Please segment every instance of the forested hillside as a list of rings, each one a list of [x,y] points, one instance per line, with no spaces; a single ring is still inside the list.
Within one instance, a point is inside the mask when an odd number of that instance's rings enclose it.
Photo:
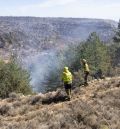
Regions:
[[[49,90],[53,90],[55,88],[59,87],[61,80],[60,76],[64,66],[68,66],[72,72],[80,71],[80,79],[82,76],[82,66],[80,62],[82,58],[86,58],[90,66],[91,75],[100,69],[102,69],[104,76],[110,76],[119,75],[119,66],[120,62],[119,53],[120,49],[119,48],[119,24],[115,22],[110,20],[92,19],[68,18],[47,18],[25,17],[0,17],[0,56],[5,62],[9,62],[11,59],[15,60],[18,65],[23,68],[27,70],[30,75],[29,79],[32,86],[33,91],[41,92],[45,92]],[[6,66],[4,67],[8,67],[8,73],[10,68],[10,67]],[[1,65],[1,69],[5,69]],[[17,71],[19,77],[19,71],[15,70]],[[8,75],[3,72],[6,76]]]
[[[0,17],[0,58],[1,56],[0,65],[0,129],[73,129],[120,129],[120,63],[120,20],[118,24],[116,22],[108,20],[87,19],[57,18],[46,18],[20,17]],[[68,99],[62,83],[61,75],[65,66],[67,66],[72,74],[73,78],[72,87],[72,98]],[[90,69],[87,86],[84,85],[84,67],[82,63],[82,59],[86,59]],[[96,78],[98,71],[101,71],[101,77]]]
[[[7,58],[7,53],[18,51],[23,56],[29,54],[25,51],[29,51],[34,53],[34,50],[40,51],[44,49],[48,49],[52,48],[56,46],[59,46],[63,44],[69,44],[72,42],[76,43],[84,40],[88,37],[90,33],[95,32],[99,35],[101,40],[105,41],[109,41],[113,37],[115,28],[117,27],[117,23],[113,21],[109,20],[90,19],[70,18],[45,18],[25,17],[0,17],[0,48],[4,48],[4,49],[3,53],[2,51],[0,55]]]

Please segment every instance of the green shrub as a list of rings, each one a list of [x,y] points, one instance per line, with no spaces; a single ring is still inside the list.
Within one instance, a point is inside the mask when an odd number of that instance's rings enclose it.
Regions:
[[[4,98],[7,97],[8,97],[9,93],[14,92],[19,93],[28,94],[32,92],[31,89],[30,84],[29,86],[30,78],[30,77],[27,71],[24,70],[20,67],[13,61],[12,61],[8,63],[7,64],[2,61],[0,61],[0,97]]]

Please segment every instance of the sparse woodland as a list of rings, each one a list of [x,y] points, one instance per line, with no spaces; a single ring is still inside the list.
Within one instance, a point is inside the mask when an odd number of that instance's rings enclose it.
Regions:
[[[0,23],[1,27],[8,31],[8,25],[13,25],[16,30],[16,26],[19,27],[19,31],[9,32],[7,34],[3,34],[3,32],[0,28],[0,50],[3,60],[1,58],[0,65],[0,129],[120,129],[120,60],[120,21],[118,27],[114,33],[112,29],[111,24],[105,27],[106,22],[101,21],[98,28],[102,28],[105,33],[101,35],[94,31],[90,33],[87,39],[83,41],[74,41],[76,33],[72,33],[70,30],[78,27],[78,22],[76,18],[75,23],[69,23],[70,21],[65,21],[65,19],[53,19],[53,22],[50,18],[46,19],[42,18],[42,20],[27,17],[25,22],[23,22],[25,18],[6,18],[2,17],[1,19],[6,21]],[[27,52],[26,50],[30,50],[30,48],[35,51],[37,46],[37,51],[47,50],[57,48],[52,58],[48,56],[45,61],[52,59],[53,63],[51,62],[49,69],[45,67],[50,72],[44,76],[47,81],[42,84],[46,84],[46,94],[33,92],[30,83],[31,79],[29,70],[25,70],[20,61],[18,61],[19,58],[17,57],[20,53],[21,57],[27,57],[31,51]],[[72,97],[71,101],[66,101],[66,93],[62,87],[61,78],[61,73],[64,66],[68,66],[74,77],[73,84],[72,93]],[[86,59],[90,67],[90,76],[94,75],[95,72],[101,69],[105,77],[104,79],[93,80],[93,78],[89,77],[89,86],[85,87],[82,85],[83,79],[83,69],[80,61],[84,58]],[[8,52],[11,56],[10,60],[5,64],[4,58],[8,58],[8,54]],[[29,28],[32,28],[32,33],[37,30],[37,32],[28,36],[27,33],[30,31]],[[38,35],[36,33],[42,33],[44,29],[43,39]],[[84,26],[89,27],[92,22],[88,20],[88,24]],[[30,21],[35,24],[31,27]],[[60,40],[62,35],[67,36]],[[57,31],[52,28],[57,27]],[[56,66],[54,63],[55,58],[56,59]],[[68,31],[64,28],[69,27]],[[108,35],[110,36],[110,40],[108,40]],[[72,42],[66,43],[72,39]],[[31,70],[35,68],[30,66]],[[95,20],[94,24],[99,21]],[[74,36],[70,39],[71,34]],[[58,34],[58,29],[59,31],[61,35]],[[25,25],[22,23],[29,23]],[[109,34],[107,35],[107,28]],[[27,30],[24,26],[28,27]],[[48,27],[50,31],[48,33]],[[24,41],[20,40],[24,38]],[[54,65],[56,67],[50,67]],[[7,22],[10,20],[11,19],[11,22]],[[5,51],[7,54],[4,55]],[[42,23],[47,23],[47,25]],[[77,32],[80,30],[78,28]],[[61,41],[66,41],[62,43]],[[71,21],[74,21],[72,18]],[[56,24],[56,20],[58,24]],[[8,24],[6,27],[6,23]],[[60,30],[64,29],[64,31]],[[65,38],[66,40],[62,40]],[[14,48],[14,52],[12,51]]]

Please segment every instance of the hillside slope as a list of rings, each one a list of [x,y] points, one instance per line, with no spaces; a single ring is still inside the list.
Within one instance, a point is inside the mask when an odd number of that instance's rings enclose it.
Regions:
[[[56,47],[60,47],[60,45],[69,43],[74,42],[79,42],[88,38],[89,34],[93,32],[97,32],[97,33],[100,37],[101,40],[106,41],[110,40],[113,36],[114,34],[114,30],[115,30],[117,26],[117,22],[110,20],[92,19],[72,18],[46,18],[26,17],[0,17],[0,52],[1,57],[6,58],[8,57],[8,53],[14,53],[16,52],[23,57],[29,55],[31,52],[34,53],[34,51],[40,51],[53,48]]]
[[[94,80],[90,82],[89,81],[89,86],[85,87],[77,87],[73,89],[72,94],[72,100],[70,101],[66,101],[65,99],[65,95],[64,90],[59,90],[45,94],[41,94],[29,96],[24,96],[19,94],[17,95],[13,93],[10,96],[10,98],[4,100],[0,100],[0,129],[120,129],[120,77],[116,77],[112,78],[107,78],[104,80]]]

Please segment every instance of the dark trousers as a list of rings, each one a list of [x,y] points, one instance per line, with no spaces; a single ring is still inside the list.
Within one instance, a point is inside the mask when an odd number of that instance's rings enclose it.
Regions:
[[[71,98],[71,92],[72,84],[70,83],[71,84],[65,83],[64,84],[65,90],[69,98]]]
[[[88,78],[89,72],[86,71],[85,74],[84,79],[84,83],[87,84],[88,84]]]

